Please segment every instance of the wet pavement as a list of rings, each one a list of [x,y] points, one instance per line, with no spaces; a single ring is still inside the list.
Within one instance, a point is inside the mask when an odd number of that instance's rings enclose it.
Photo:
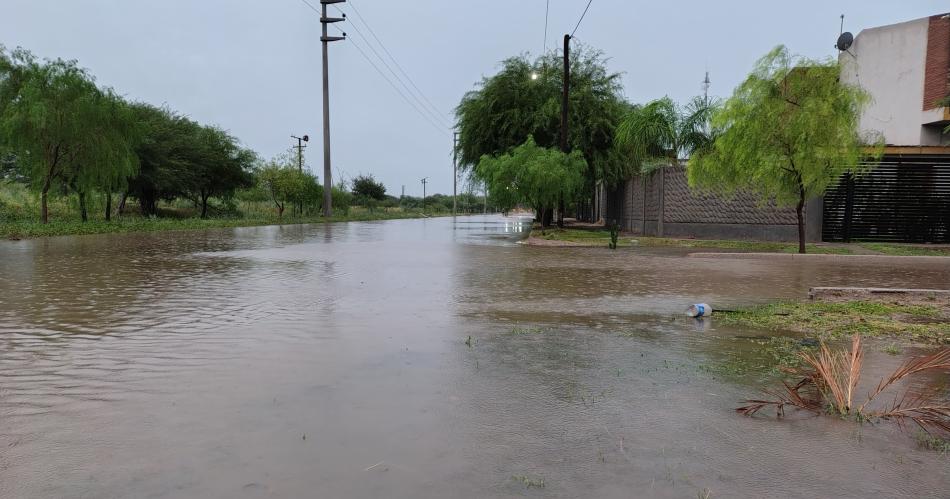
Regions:
[[[0,243],[0,498],[77,497],[239,498],[244,497],[671,497],[897,497],[949,497],[949,457],[917,448],[912,437],[888,425],[870,426],[824,417],[744,418],[733,409],[771,380],[766,374],[731,377],[709,368],[749,348],[746,331],[692,323],[679,316],[687,304],[702,301],[726,308],[781,298],[801,298],[811,286],[948,287],[950,266],[943,262],[873,265],[843,261],[771,261],[689,258],[675,251],[526,247],[517,243],[529,228],[525,221],[491,216],[55,238]],[[899,358],[868,350],[866,362],[882,372],[900,363]]]

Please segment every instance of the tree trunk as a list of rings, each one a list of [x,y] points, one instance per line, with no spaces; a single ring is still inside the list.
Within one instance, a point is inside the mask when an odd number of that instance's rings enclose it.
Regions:
[[[284,211],[284,205],[280,204],[277,204],[278,218],[281,219]]]
[[[797,219],[798,223],[799,253],[804,254],[806,253],[805,240],[805,222],[803,213],[805,202],[805,196],[804,189],[800,187],[800,198],[796,208]]]
[[[88,214],[85,199],[86,201],[85,192],[79,192],[78,195],[80,209],[81,219],[83,223],[88,222]]]
[[[564,227],[564,217],[565,203],[563,197],[564,196],[560,196],[558,206],[558,214],[556,223],[559,229]]]
[[[106,191],[106,204],[104,213],[106,222],[111,221],[112,201],[112,195],[111,191]]]
[[[48,223],[48,193],[49,187],[48,183],[45,183],[41,193],[41,221],[44,225]]]
[[[126,207],[126,203],[128,195],[128,192],[123,192],[122,197],[121,195],[120,201],[116,210],[117,214],[118,215],[122,215],[124,212]]]
[[[201,218],[203,219],[207,218],[207,214],[208,202],[209,195],[202,194],[201,197]]]

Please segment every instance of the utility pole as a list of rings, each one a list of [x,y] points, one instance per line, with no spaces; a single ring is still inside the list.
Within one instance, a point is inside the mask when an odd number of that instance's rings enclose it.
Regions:
[[[423,197],[422,201],[423,207],[423,213],[425,213],[426,205],[426,185],[428,182],[428,178],[426,177],[427,178],[422,178],[421,181],[423,188]]]
[[[453,216],[457,216],[458,212],[457,211],[457,153],[458,133],[457,131],[453,133]]]
[[[347,0],[320,0],[322,10],[321,14],[322,34],[321,38],[322,46],[322,74],[323,96],[323,135],[324,157],[324,192],[323,215],[328,218],[332,216],[332,185],[330,153],[329,93],[328,64],[328,43],[345,39],[345,33],[341,36],[328,36],[328,24],[344,21],[345,17],[327,17],[327,5],[345,2]]]
[[[298,151],[298,171],[302,172],[303,159],[302,158],[302,149],[308,147],[302,144],[309,141],[309,135],[304,135],[303,137],[299,137],[292,135],[290,136],[294,139],[297,139],[298,143],[297,147]]]
[[[569,127],[568,123],[569,107],[570,67],[570,45],[571,35],[565,33],[563,41],[563,69],[561,119],[560,142],[560,149],[566,154],[570,153],[569,140]],[[563,220],[565,208],[564,198],[560,198],[558,205],[558,218],[557,223],[558,227],[563,227]],[[542,227],[544,222],[542,219]]]
[[[711,83],[708,70],[705,73],[705,77],[702,83],[703,83],[704,99],[704,103],[708,105],[709,102],[708,97],[708,91],[710,87]]]

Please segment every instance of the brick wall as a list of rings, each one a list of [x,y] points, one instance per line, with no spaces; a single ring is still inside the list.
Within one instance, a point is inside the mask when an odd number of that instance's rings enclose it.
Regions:
[[[728,197],[691,190],[687,183],[685,167],[664,168],[646,176],[637,176],[627,180],[616,193],[622,203],[622,219],[606,221],[616,223],[631,233],[653,236],[657,234],[657,221],[659,209],[659,174],[665,174],[664,219],[664,236],[673,237],[719,238],[730,239],[793,240],[797,238],[797,218],[794,208],[778,208],[772,203],[763,203],[753,194],[740,192]],[[819,207],[808,224],[817,223],[817,227],[809,230],[812,234],[809,239],[820,238],[820,202]]]
[[[950,18],[946,15],[937,15],[931,17],[929,21],[924,85],[923,110],[928,110],[937,107],[935,103],[946,97],[950,91]]]

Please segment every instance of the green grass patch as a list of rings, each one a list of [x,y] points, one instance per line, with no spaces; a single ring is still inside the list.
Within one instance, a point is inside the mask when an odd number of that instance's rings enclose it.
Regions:
[[[635,237],[636,245],[644,247],[674,247],[720,249],[726,249],[750,252],[781,253],[798,253],[798,243],[735,240],[680,239],[651,237]],[[853,252],[850,248],[839,246],[830,246],[811,244],[806,244],[806,252],[817,254],[852,254]]]
[[[756,338],[740,339],[744,341],[749,341],[754,344],[754,348],[750,350],[743,349],[729,352],[724,360],[708,365],[703,365],[699,368],[705,371],[722,376],[742,376],[750,373],[778,375],[785,368],[801,367],[802,361],[799,352],[813,347],[803,344],[801,340],[797,338],[782,336],[776,336],[767,338]]]
[[[917,245],[913,245],[886,243],[857,243],[862,247],[867,249],[873,251],[888,255],[901,256],[950,256],[950,247],[932,247]]]
[[[348,215],[337,215],[328,219],[321,216],[272,218],[163,218],[121,217],[109,222],[99,219],[94,219],[84,223],[77,220],[54,220],[47,224],[31,221],[0,222],[0,237],[8,239],[17,239],[69,235],[78,235],[112,233],[147,232],[177,230],[194,230],[218,228],[260,226],[267,225],[283,225],[334,222],[364,221],[418,218],[426,216],[419,212],[409,211],[388,211],[378,210],[374,212],[351,209]]]
[[[532,232],[532,236],[547,240],[569,242],[598,247],[600,246],[607,247],[610,242],[610,232],[606,230],[563,229],[555,228],[549,228],[542,230],[536,229]],[[631,244],[629,239],[620,238],[618,241],[618,246],[630,246]]]
[[[798,243],[728,240],[684,239],[649,237],[625,237],[621,235],[618,241],[618,247],[667,247],[709,249],[726,249],[747,252],[788,253],[798,253]],[[555,228],[550,228],[543,231],[536,229],[531,233],[533,237],[554,241],[562,241],[594,247],[608,246],[610,242],[610,230],[561,229]],[[806,252],[818,254],[853,254],[852,249],[842,246],[831,246],[811,244],[806,244]]]
[[[950,344],[950,319],[941,315],[942,311],[939,307],[922,305],[904,305],[855,301],[838,303],[814,302],[787,302],[758,306],[729,313],[719,313],[716,320],[723,324],[730,324],[769,330],[796,331],[826,339],[842,339],[857,334],[867,337],[892,337],[921,342],[940,344]]]

